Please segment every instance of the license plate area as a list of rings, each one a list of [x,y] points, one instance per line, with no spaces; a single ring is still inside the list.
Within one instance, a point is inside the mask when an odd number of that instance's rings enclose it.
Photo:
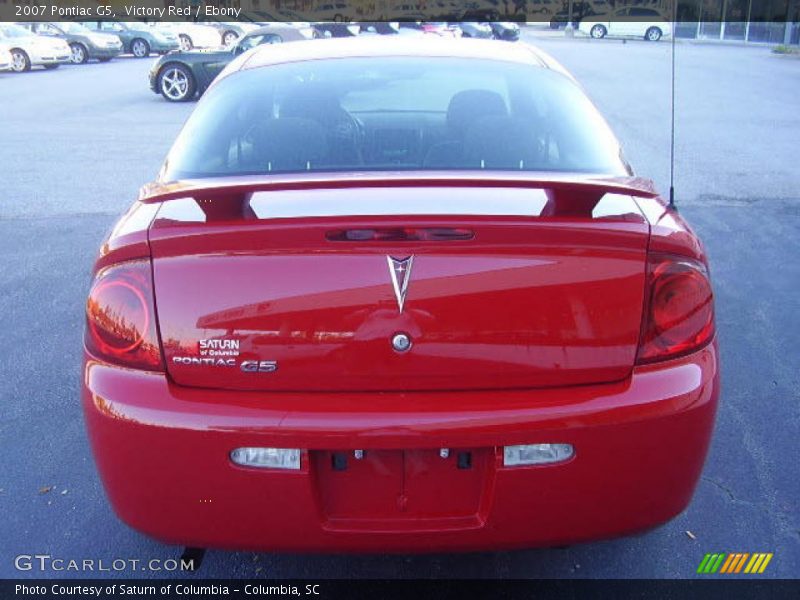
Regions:
[[[495,452],[493,448],[450,449],[448,457],[441,457],[439,449],[387,450],[364,450],[361,458],[356,458],[354,451],[316,451],[309,453],[320,505],[327,527],[332,529],[387,528],[406,528],[412,521],[415,528],[468,528],[481,526],[494,473]]]

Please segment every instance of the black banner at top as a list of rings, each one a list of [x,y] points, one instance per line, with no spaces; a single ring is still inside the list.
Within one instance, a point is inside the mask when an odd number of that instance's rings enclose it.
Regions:
[[[281,22],[331,22],[352,23],[407,22],[479,22],[506,21],[550,24],[553,28],[585,19],[617,21],[673,21],[679,23],[715,22],[750,23],[800,23],[800,0],[679,0],[673,8],[673,0],[0,0],[0,21],[52,21],[106,19],[125,21],[232,21],[258,23]]]

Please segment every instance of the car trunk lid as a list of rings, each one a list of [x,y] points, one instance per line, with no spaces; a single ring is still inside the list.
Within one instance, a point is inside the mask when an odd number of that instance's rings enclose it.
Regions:
[[[375,391],[549,387],[614,381],[628,377],[634,364],[642,314],[648,227],[630,193],[578,186],[453,186],[422,182],[415,185],[253,190],[246,193],[176,192],[162,206],[150,232],[159,327],[170,377],[179,385],[240,390]],[[401,352],[392,343],[398,333],[408,337],[412,347]]]

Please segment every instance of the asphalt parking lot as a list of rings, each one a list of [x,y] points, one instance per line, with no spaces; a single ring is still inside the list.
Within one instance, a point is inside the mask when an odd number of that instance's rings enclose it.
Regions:
[[[799,468],[800,408],[798,289],[800,285],[800,192],[798,187],[800,60],[773,55],[766,48],[681,44],[677,45],[677,203],[708,245],[717,297],[717,320],[723,364],[723,397],[711,451],[696,496],[687,511],[665,526],[640,536],[558,549],[454,555],[306,556],[209,551],[201,576],[286,578],[431,577],[561,578],[572,577],[691,577],[706,552],[774,552],[766,577],[797,577],[800,572]],[[107,504],[88,448],[78,398],[84,302],[92,260],[103,236],[135,196],[139,186],[154,176],[169,146],[194,104],[169,104],[150,92],[145,78],[151,61],[124,57],[108,63],[0,75],[0,160],[4,177],[0,193],[0,437],[0,577],[80,577],[92,573],[16,571],[14,556],[41,553],[64,559],[175,559],[180,551],[143,537],[118,521]],[[639,174],[652,177],[666,193],[669,180],[670,45],[547,37],[539,43],[576,75],[612,124]],[[171,573],[124,572],[99,576],[167,576]]]

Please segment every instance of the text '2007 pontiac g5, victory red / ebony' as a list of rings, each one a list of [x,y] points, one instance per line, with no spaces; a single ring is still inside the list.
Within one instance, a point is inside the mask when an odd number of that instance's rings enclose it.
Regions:
[[[314,551],[437,551],[558,545],[645,530],[667,521],[687,507],[699,478],[713,428],[720,384],[711,285],[702,244],[688,226],[626,162],[608,126],[571,76],[547,55],[531,47],[480,41],[372,38],[316,41],[254,49],[230,63],[190,117],[154,183],[148,185],[102,246],[87,304],[83,406],[97,465],[112,506],[125,523],[164,542],[196,547]]]

